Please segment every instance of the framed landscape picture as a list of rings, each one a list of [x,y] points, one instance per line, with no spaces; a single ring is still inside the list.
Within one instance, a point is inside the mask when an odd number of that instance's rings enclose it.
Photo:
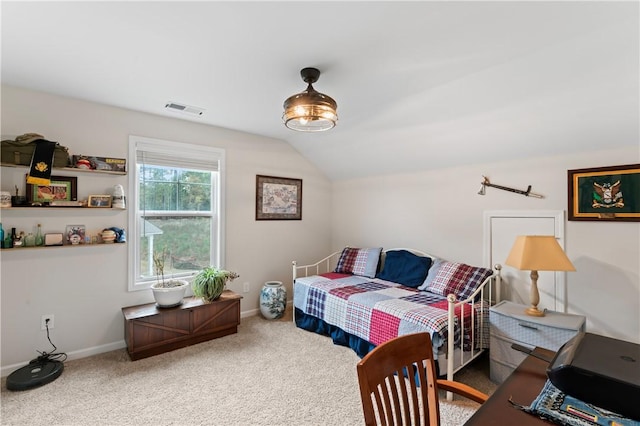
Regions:
[[[302,179],[256,175],[256,220],[301,220],[302,202]]]
[[[49,203],[53,201],[77,201],[77,177],[55,176],[51,176],[50,183],[49,185],[44,185],[26,184],[26,194],[28,204],[42,204]]]
[[[640,221],[640,164],[627,165],[582,169],[568,170],[568,202],[569,220],[576,221],[582,220],[587,221]]]

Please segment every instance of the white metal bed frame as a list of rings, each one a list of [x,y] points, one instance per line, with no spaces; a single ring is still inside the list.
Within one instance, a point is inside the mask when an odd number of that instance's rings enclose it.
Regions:
[[[493,274],[472,294],[466,300],[457,300],[456,296],[452,294],[447,295],[448,309],[448,336],[455,336],[454,324],[455,309],[460,306],[460,316],[464,319],[466,309],[471,309],[470,305],[479,295],[479,300],[486,300],[491,306],[492,300],[492,281],[496,290],[496,298],[495,303],[499,302],[501,282],[501,265],[496,264],[493,269]],[[453,375],[483,353],[486,349],[476,349],[476,338],[488,339],[488,336],[484,336],[485,330],[484,324],[479,324],[480,336],[472,332],[471,351],[455,350],[455,343],[453,338],[447,339],[446,368],[447,380],[453,380]],[[296,261],[292,262],[293,291],[295,295],[295,284],[296,278],[325,273],[334,271],[342,249],[312,264],[298,266]],[[384,254],[389,251],[406,250],[420,256],[428,256],[435,260],[436,256],[415,249],[405,248],[391,248],[383,251],[381,269],[384,264]],[[484,321],[484,317],[488,318],[488,314],[482,312],[486,307],[481,303],[481,310],[480,321]],[[465,329],[465,321],[460,321],[460,335],[464,337]],[[475,315],[470,315],[471,321],[470,328],[474,330],[476,320]],[[447,399],[452,400],[453,396],[452,392],[447,392]],[[295,307],[293,320],[295,323]]]

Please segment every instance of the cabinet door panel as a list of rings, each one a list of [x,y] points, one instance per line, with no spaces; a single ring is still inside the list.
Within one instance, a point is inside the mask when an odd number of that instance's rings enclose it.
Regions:
[[[192,311],[193,319],[193,333],[197,334],[217,331],[225,328],[236,327],[239,322],[239,302],[230,300],[228,301],[221,301],[206,305]]]
[[[190,330],[189,319],[189,312],[176,310],[160,315],[156,315],[135,320],[133,325],[134,345],[137,351],[147,346],[165,342],[175,339],[181,338],[189,334]]]

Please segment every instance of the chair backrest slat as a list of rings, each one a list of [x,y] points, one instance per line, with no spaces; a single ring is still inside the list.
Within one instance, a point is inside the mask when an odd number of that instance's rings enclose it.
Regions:
[[[417,333],[398,337],[379,346],[372,351],[359,362],[357,367],[366,425],[398,426],[403,425],[439,425],[439,412],[436,377],[430,337],[428,333]]]

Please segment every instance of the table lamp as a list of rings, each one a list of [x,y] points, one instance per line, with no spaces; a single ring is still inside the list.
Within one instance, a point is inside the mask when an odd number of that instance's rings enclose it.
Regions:
[[[537,306],[540,299],[537,285],[538,275],[538,271],[575,271],[575,268],[562,249],[554,236],[528,236],[518,236],[505,262],[505,264],[521,270],[530,270],[531,284],[530,297],[532,306],[526,309],[525,313],[532,316],[545,316],[544,311],[539,310]]]

